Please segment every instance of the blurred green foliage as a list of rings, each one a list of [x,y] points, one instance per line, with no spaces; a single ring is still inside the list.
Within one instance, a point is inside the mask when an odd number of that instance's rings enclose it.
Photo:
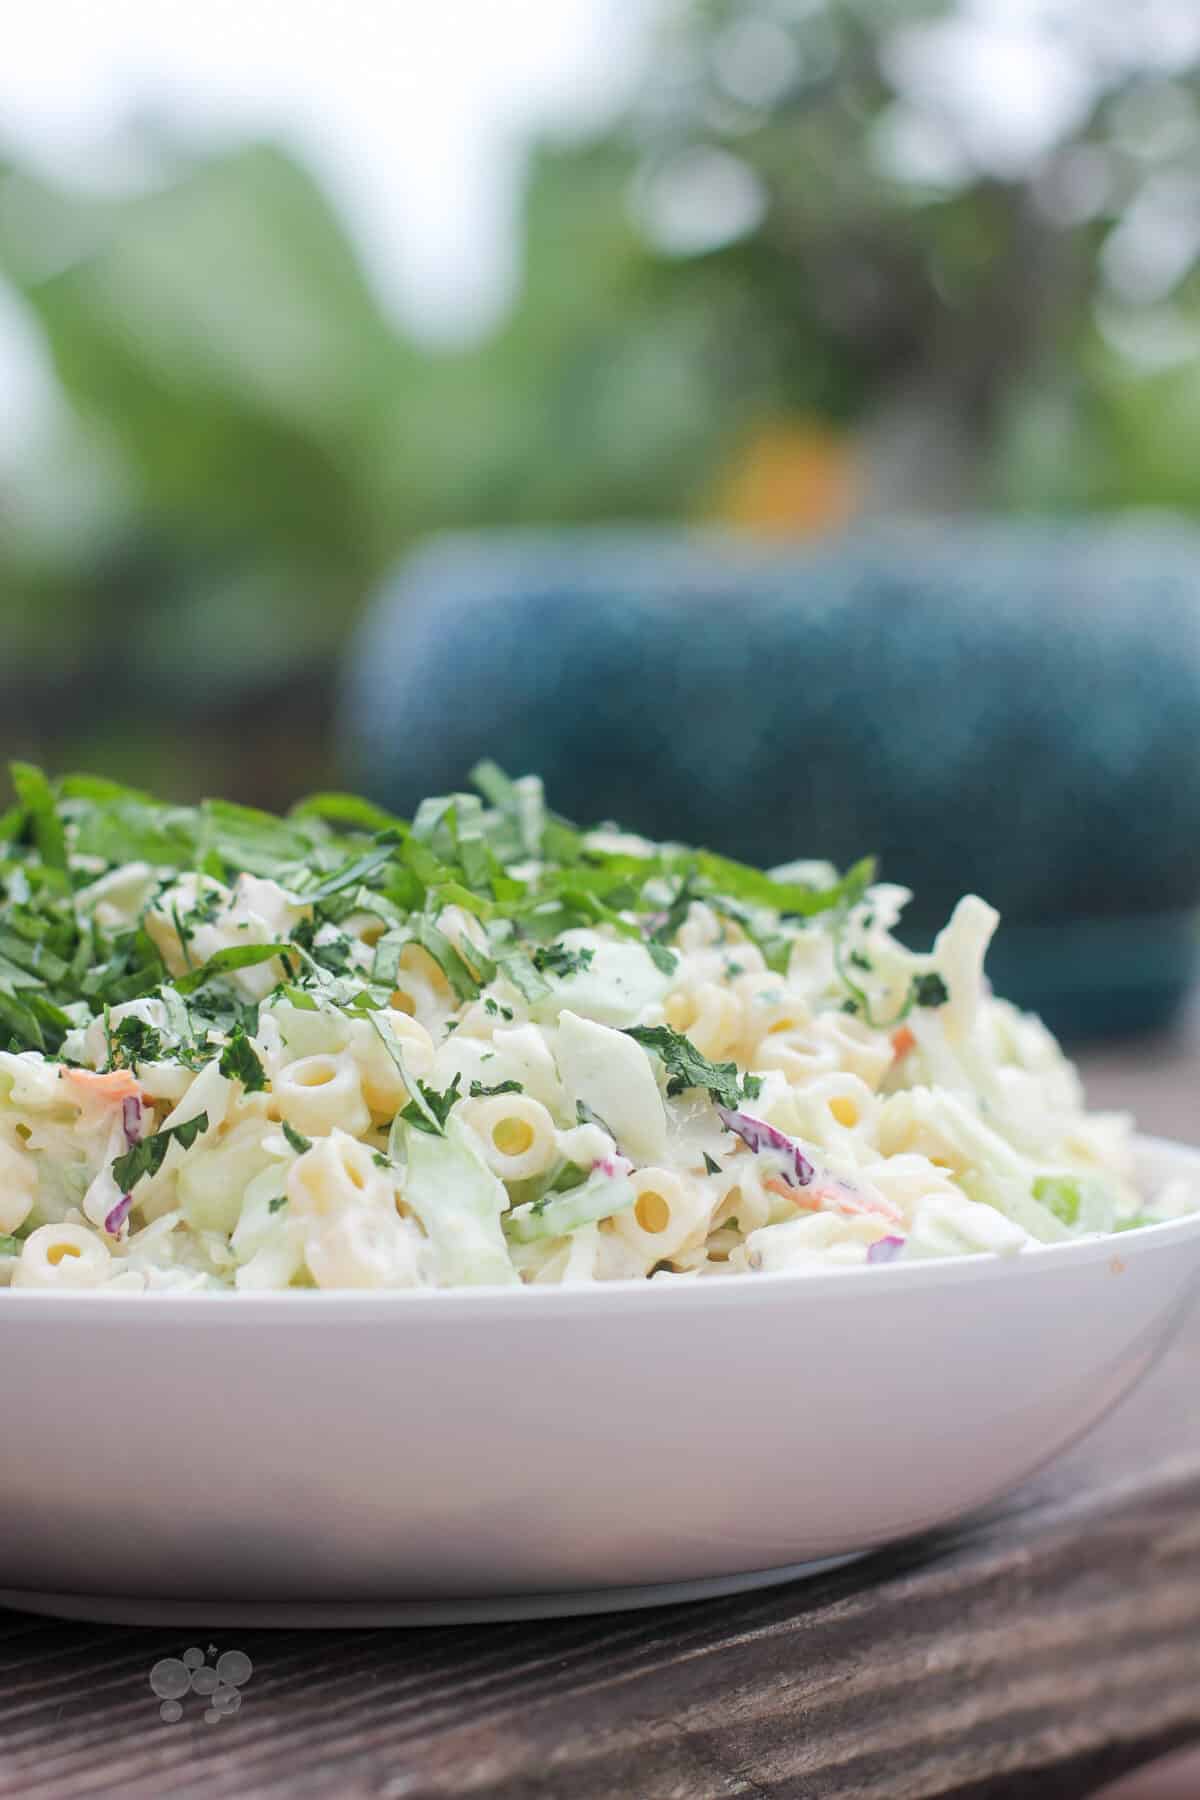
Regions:
[[[945,3],[871,5],[871,0],[701,0],[668,10],[654,61],[631,108],[596,140],[535,150],[525,194],[523,280],[512,315],[481,345],[436,354],[411,342],[381,310],[334,211],[302,166],[268,144],[205,157],[161,145],[158,183],[119,199],[60,191],[22,167],[0,168],[0,273],[24,300],[47,341],[65,402],[57,441],[0,493],[0,746],[62,764],[83,758],[128,775],[153,754],[161,785],[183,793],[222,785],[276,805],[325,778],[332,661],[364,596],[414,537],[443,526],[695,515],[716,506],[722,477],[771,420],[817,418],[853,443],[865,509],[1200,507],[1200,37],[1165,40],[1139,0],[1059,9],[1046,54],[1072,59],[1078,103],[1053,140],[1020,164],[982,154],[930,71],[963,20]]]

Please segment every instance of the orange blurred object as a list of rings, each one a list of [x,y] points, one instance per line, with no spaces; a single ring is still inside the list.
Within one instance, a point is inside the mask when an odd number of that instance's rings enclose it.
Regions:
[[[817,420],[774,420],[760,425],[743,442],[718,481],[712,510],[720,520],[766,534],[811,535],[844,524],[855,511],[858,498],[858,470],[849,439]]]

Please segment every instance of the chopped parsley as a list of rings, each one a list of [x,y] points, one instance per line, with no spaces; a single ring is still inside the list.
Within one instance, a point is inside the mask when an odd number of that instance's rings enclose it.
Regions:
[[[268,1204],[268,1213],[274,1215],[284,1208],[287,1204],[287,1198],[284,1194],[272,1198]]]
[[[710,1175],[719,1174],[722,1172],[721,1165],[706,1152],[703,1152],[703,1159],[706,1173]]]
[[[123,1194],[128,1194],[141,1179],[157,1175],[172,1142],[178,1142],[182,1150],[190,1149],[197,1137],[208,1130],[208,1114],[203,1112],[177,1126],[163,1129],[141,1140],[112,1163],[112,1178]]]
[[[268,1084],[264,1067],[243,1026],[239,1023],[235,1025],[226,1046],[221,1055],[219,1065],[220,1073],[228,1079],[240,1081],[245,1091],[249,1093],[265,1091]]]
[[[216,889],[205,891],[183,916],[188,926],[215,923],[222,906],[222,897]],[[188,934],[189,939],[195,934],[190,928]]]
[[[123,1068],[135,1069],[139,1063],[163,1061],[165,1052],[162,1034],[137,1015],[128,1015],[108,1031],[109,1062],[110,1069]]]
[[[20,1241],[14,1236],[3,1233],[0,1237],[0,1256],[10,1257],[19,1255],[22,1247]]]
[[[440,1092],[415,1079],[413,1085],[415,1089],[414,1097],[398,1116],[409,1125],[433,1135],[444,1135],[446,1122],[453,1107],[461,1097],[460,1091],[461,1075],[456,1073],[448,1088]]]
[[[507,1079],[489,1087],[476,1080],[470,1081],[469,1096],[473,1098],[491,1097],[508,1093],[524,1093],[524,1088],[520,1081],[513,1079]]]
[[[672,938],[697,901],[710,906],[782,972],[790,952],[789,920],[842,916],[859,901],[874,871],[865,861],[827,888],[786,880],[701,849],[662,845],[633,857],[549,812],[538,781],[482,765],[475,778],[484,798],[458,793],[426,801],[410,825],[351,795],[321,794],[283,818],[218,800],[191,807],[160,804],[143,792],[92,776],[50,779],[28,764],[12,768],[15,804],[0,813],[0,1043],[65,1061],[67,1043],[93,1020],[105,1018],[109,1070],[164,1062],[195,1072],[217,1058],[221,1074],[255,1094],[269,1085],[258,1050],[259,1002],[373,1023],[409,1094],[402,1121],[441,1134],[464,1081],[439,1094],[405,1070],[406,1047],[388,1027],[389,1007],[405,984],[401,959],[412,945],[430,957],[461,1006],[480,997],[486,1017],[511,1024],[520,1012],[499,996],[511,989],[533,1006],[549,998],[552,982],[579,977],[596,962],[594,947],[571,948],[569,934],[582,928],[641,943],[659,974],[671,980],[680,966]],[[704,1058],[686,1038],[663,1025],[631,1034],[665,1063],[669,1093],[697,1087],[732,1105],[756,1092],[756,1079]],[[273,881],[291,904],[272,943],[253,943],[253,921],[232,917],[244,875]],[[114,1161],[114,1172],[130,1185],[157,1172],[174,1135],[186,1149],[202,1127],[191,1121],[173,1133],[154,1133]],[[101,923],[82,894],[104,877],[137,862],[155,874],[116,895],[116,923]],[[164,1009],[157,1026],[131,1015],[112,1025],[112,1012],[143,997]],[[487,1083],[469,1083],[475,1096],[521,1091],[520,1083]],[[173,922],[167,936],[169,968],[146,919]],[[941,1005],[945,997],[926,979],[912,1004]],[[286,1123],[283,1136],[298,1155],[312,1144]],[[373,937],[355,924],[365,915],[382,927]],[[727,977],[744,972],[740,961],[725,961]],[[448,908],[468,926],[448,930]]]
[[[673,976],[678,966],[678,955],[652,939],[646,946],[649,954],[656,967],[665,975],[669,977]]]
[[[560,944],[552,944],[535,948],[532,954],[533,967],[541,974],[550,974],[565,979],[588,969],[594,960],[595,952],[590,946],[574,950]]]
[[[625,1033],[645,1048],[659,1056],[668,1072],[667,1094],[673,1097],[689,1088],[706,1088],[715,1102],[736,1110],[743,1097],[737,1066],[734,1062],[715,1063],[704,1057],[685,1035],[667,1025],[631,1027]]]
[[[949,989],[943,978],[937,972],[926,972],[913,977],[911,989],[912,1004],[924,1008],[937,1008],[946,1004],[950,999]]]

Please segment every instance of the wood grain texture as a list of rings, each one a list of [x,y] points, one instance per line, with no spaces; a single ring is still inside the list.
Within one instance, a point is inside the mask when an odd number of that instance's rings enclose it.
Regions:
[[[574,1621],[422,1631],[214,1633],[214,1642],[248,1651],[256,1667],[236,1717],[205,1725],[197,1701],[179,1724],[162,1723],[147,1678],[153,1663],[205,1635],[56,1624],[0,1611],[0,1795],[6,1800],[74,1800],[110,1794],[128,1800],[307,1800],[476,1800],[722,1800],[725,1796],[930,1800],[941,1795],[1068,1800],[1200,1731],[1200,1312],[1157,1372],[1100,1430],[1005,1502],[956,1531],[914,1541],[808,1583],[692,1606]],[[1173,1091],[1175,1135],[1200,1137],[1200,1060],[1192,1048],[1164,1053],[1155,1092]],[[1108,1053],[1098,1086],[1117,1083],[1120,1054]]]

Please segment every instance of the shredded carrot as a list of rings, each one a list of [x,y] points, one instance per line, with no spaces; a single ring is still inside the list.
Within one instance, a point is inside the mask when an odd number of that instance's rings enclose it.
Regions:
[[[903,1216],[895,1206],[881,1195],[877,1197],[862,1196],[839,1184],[835,1186],[824,1186],[818,1183],[802,1188],[789,1187],[780,1177],[767,1177],[762,1184],[765,1188],[791,1201],[798,1210],[814,1211],[830,1209],[853,1215],[867,1214],[884,1217],[892,1223],[903,1223]]]
[[[768,1190],[792,1202],[800,1210],[819,1210],[821,1198],[810,1188],[798,1188],[790,1186],[778,1177],[767,1177],[762,1184]]]
[[[144,1098],[143,1088],[129,1070],[119,1070],[103,1073],[82,1069],[64,1069],[63,1079],[76,1085],[84,1094],[93,1096],[107,1104],[118,1104],[129,1098]]]
[[[852,1215],[882,1216],[892,1223],[903,1223],[903,1216],[897,1207],[881,1194],[874,1196],[863,1196],[839,1185],[833,1189],[822,1190],[819,1197],[830,1207]]]
[[[895,1056],[897,1060],[907,1055],[916,1046],[916,1039],[910,1028],[906,1025],[902,1025],[892,1034],[891,1041]]]

